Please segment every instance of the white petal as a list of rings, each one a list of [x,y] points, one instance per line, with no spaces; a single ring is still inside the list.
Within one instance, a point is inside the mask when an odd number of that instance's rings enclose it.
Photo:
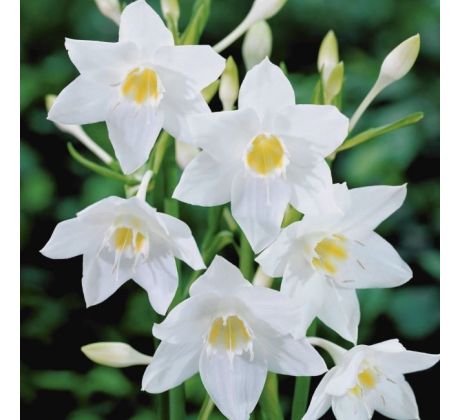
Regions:
[[[190,342],[178,344],[171,344],[166,342],[162,342],[157,349],[150,364],[147,368],[142,379],[142,389],[151,393],[160,393],[176,387],[195,374],[198,370],[201,347],[199,342]]]
[[[289,202],[291,194],[291,188],[282,177],[265,178],[257,177],[242,171],[233,178],[231,197],[231,207],[232,215],[241,227],[253,249],[257,253],[261,251],[271,243],[279,233],[285,210]]]
[[[190,296],[212,292],[225,295],[232,292],[241,287],[252,287],[250,283],[244,278],[239,269],[224,258],[217,255],[213,260],[206,272],[195,281],[190,288]]]
[[[119,41],[130,41],[143,48],[148,48],[155,49],[162,46],[170,46],[174,45],[174,40],[172,35],[156,12],[143,0],[138,0],[125,7],[121,15],[120,20]]]
[[[290,140],[294,143],[299,143],[296,151],[303,153],[292,157],[300,161],[311,159],[311,155],[315,154],[323,157],[327,156],[336,150],[344,140],[348,134],[348,118],[343,115],[335,106],[325,105],[293,105],[282,110],[276,117],[273,123],[273,130],[278,135],[288,144]]]
[[[184,46],[164,47],[158,50],[155,54],[155,62],[162,66],[173,70],[192,80],[195,84],[197,89],[201,90],[209,85],[217,79],[223,71],[225,66],[225,59],[218,54],[209,45],[182,45]]]
[[[40,252],[46,257],[56,259],[64,259],[71,258],[78,255],[84,254],[92,245],[95,242],[101,241],[103,236],[103,228],[83,223],[80,218],[73,218],[59,223],[55,228],[49,240]]]
[[[320,355],[308,342],[306,338],[299,339],[295,339],[288,335],[283,337],[270,338],[264,338],[261,342],[267,362],[267,367],[269,371],[280,374],[295,376],[315,376],[320,375],[327,371],[327,367],[324,361]]]
[[[345,339],[356,344],[360,317],[360,311],[359,302],[355,290],[341,288],[334,285],[332,280],[326,279],[329,290],[324,292],[326,297],[319,311],[318,318],[328,326],[339,334]]]
[[[173,194],[173,198],[190,204],[204,206],[215,206],[224,204],[230,201],[231,197],[231,187],[235,171],[235,165],[221,164],[205,152],[201,152],[195,157],[185,169],[177,186]]]
[[[78,125],[94,123],[106,120],[109,109],[116,95],[116,88],[103,85],[83,76],[79,76],[65,88],[61,92],[57,97],[48,113],[48,119],[54,122],[65,124],[74,124]]]
[[[272,277],[279,277],[283,275],[290,256],[292,252],[295,252],[295,249],[291,249],[295,245],[294,239],[300,222],[296,222],[283,229],[277,239],[256,258],[256,260],[262,267],[263,271]]]
[[[307,411],[302,420],[316,420],[323,416],[328,410],[331,406],[332,400],[331,396],[326,393],[325,389],[330,379],[334,376],[335,368],[331,368],[333,369],[329,370],[318,385],[314,392],[308,407]]]
[[[250,108],[254,109],[258,114],[261,120],[265,122],[270,120],[270,115],[279,111],[288,106],[295,104],[295,96],[294,91],[289,81],[280,68],[272,63],[267,57],[259,64],[253,67],[246,75],[241,85],[239,96],[239,109]]]
[[[190,229],[187,224],[176,218],[166,214],[158,213],[158,217],[167,229],[170,237],[172,241],[171,245],[175,256],[186,263],[195,270],[198,270],[206,268],[195,240]]]
[[[409,351],[404,350],[404,351],[388,353],[382,352],[375,356],[377,362],[383,371],[387,371],[393,373],[405,374],[429,369],[439,361],[439,355],[424,353],[423,352]]]
[[[124,204],[127,201],[121,197],[111,196],[103,199],[89,206],[77,213],[78,218],[87,223],[95,225],[99,225],[101,224],[108,227],[112,222],[113,216],[114,218],[120,206]]]
[[[393,419],[410,420],[419,419],[418,406],[413,392],[409,384],[405,381],[396,383],[388,380],[382,380],[377,384],[377,388],[375,391],[379,397],[374,398],[374,405],[375,410],[388,417]]]
[[[267,368],[262,364],[249,361],[249,355],[246,353],[241,356],[234,356],[232,363],[227,354],[217,353],[208,358],[206,351],[203,351],[200,358],[200,373],[202,381],[207,391],[221,412],[227,417],[232,420],[248,420],[250,414],[254,409],[261,394],[265,383],[267,372]]]
[[[151,305],[157,313],[164,315],[172,301],[176,292],[178,284],[178,276],[177,269],[174,257],[170,254],[158,255],[151,261],[139,264],[133,277],[136,282],[147,291]]]
[[[353,396],[345,395],[345,396],[332,399],[332,407],[334,415],[337,420],[368,420],[373,416],[368,414],[368,412],[363,402],[360,398]]]
[[[186,143],[191,143],[189,128],[187,118],[189,115],[205,113],[210,113],[210,109],[202,95],[200,90],[195,87],[191,80],[184,78],[181,74],[165,68],[158,66],[155,69],[157,72],[165,90],[164,95],[159,105],[164,115],[164,129],[175,138]]]
[[[368,347],[379,352],[390,353],[396,353],[401,352],[406,350],[404,346],[400,343],[399,339],[391,339],[375,344],[374,344]]]
[[[165,319],[159,324],[154,324],[153,329],[153,335],[159,339],[171,343],[178,343],[188,341],[195,341],[205,335],[211,324],[214,316],[214,312],[218,310],[220,301],[217,294],[213,293],[203,293],[191,297],[180,303],[170,311]]]
[[[339,213],[340,211],[334,199],[334,192],[330,168],[324,160],[320,160],[311,166],[305,167],[298,166],[292,161],[288,166],[286,170],[287,177],[292,186],[292,195],[291,202],[294,207],[302,213],[310,215],[315,214],[324,215],[325,212],[332,213]]]
[[[67,38],[65,42],[65,46],[72,62],[81,74],[104,85],[112,85],[120,83],[132,68],[138,54],[136,46],[130,43],[116,43],[93,41],[76,40]]]
[[[249,143],[256,135],[260,134],[260,125],[259,118],[253,109],[245,109],[243,110],[229,111],[192,115],[188,119],[191,135],[194,142],[197,146],[201,147],[218,161],[224,163],[228,163],[235,160],[241,162],[245,153]]]
[[[386,241],[376,233],[372,232],[367,237],[357,241],[352,241],[347,249],[349,257],[338,268],[338,272],[334,277],[344,288],[378,288],[397,287],[409,281],[412,277],[412,272],[410,268],[401,258],[392,245]]]
[[[122,263],[115,269],[114,264],[109,262],[100,255],[83,255],[83,274],[82,283],[84,296],[87,307],[95,305],[105,300],[109,297],[123,284],[132,276],[132,269]]]
[[[134,103],[129,101],[123,101],[110,111],[107,121],[109,136],[123,172],[129,174],[133,172],[143,165],[147,160],[162,127],[163,121],[163,115],[161,111],[154,107],[148,105],[138,106]]]
[[[404,201],[407,191],[406,185],[400,186],[374,186],[350,189],[351,205],[341,225],[344,232],[348,231],[353,232],[367,232],[374,229],[400,207]]]

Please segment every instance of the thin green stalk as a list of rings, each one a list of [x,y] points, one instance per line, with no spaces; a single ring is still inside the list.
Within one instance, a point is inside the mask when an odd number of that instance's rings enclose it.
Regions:
[[[311,377],[296,377],[295,388],[292,406],[291,420],[301,420],[304,415],[306,411],[309,396],[311,381]],[[312,336],[316,335],[317,325],[316,319],[311,325],[307,332],[307,336]]]
[[[249,280],[252,280],[254,273],[254,253],[246,237],[243,232],[241,232],[240,239],[239,267],[244,277]]]
[[[164,392],[163,393],[157,394],[155,396],[155,409],[157,413],[157,418],[160,420],[167,420],[169,419],[168,400],[168,393]]]
[[[211,414],[214,408],[214,404],[208,394],[207,394],[205,399],[199,412],[197,420],[207,420]]]
[[[181,420],[185,419],[186,415],[185,410],[185,392],[184,385],[181,385],[175,388],[174,388],[169,391],[169,415],[170,420]]]
[[[283,420],[283,413],[279,399],[278,388],[278,379],[276,374],[272,373],[268,373],[265,385],[260,398],[259,402],[265,419],[270,420]]]
[[[216,207],[211,207],[208,211],[208,225],[206,233],[201,246],[202,252],[207,248],[218,230],[220,223],[222,215],[223,208],[221,205]]]

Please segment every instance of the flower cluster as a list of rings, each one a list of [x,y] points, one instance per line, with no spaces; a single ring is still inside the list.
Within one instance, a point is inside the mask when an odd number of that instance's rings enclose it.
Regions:
[[[331,405],[337,419],[369,419],[375,410],[394,419],[418,419],[417,403],[402,374],[428,368],[438,361],[438,356],[407,351],[396,339],[369,346],[359,345],[347,350],[319,338],[305,336],[315,317],[356,346],[361,311],[355,289],[397,287],[412,279],[412,272],[395,249],[373,230],[403,204],[407,186],[373,186],[349,189],[346,184],[334,184],[329,164],[337,152],[353,146],[349,119],[338,108],[344,69],[333,32],[328,33],[320,49],[318,99],[314,104],[296,104],[294,89],[284,71],[256,50],[251,57],[252,45],[269,45],[264,49],[269,55],[272,39],[267,20],[281,8],[285,2],[256,0],[243,25],[214,48],[196,44],[203,23],[193,19],[181,38],[178,32],[179,7],[176,1],[161,1],[168,28],[145,0],[136,0],[121,11],[117,2],[97,2],[102,12],[120,25],[118,43],[66,39],[65,46],[80,75],[56,97],[47,117],[63,130],[84,137],[86,145],[108,165],[101,174],[111,174],[129,182],[128,198],[108,197],[79,212],[75,218],[59,223],[42,253],[49,258],[69,258],[83,254],[83,291],[87,307],[104,301],[131,278],[145,290],[156,313],[167,316],[152,329],[160,343],[151,359],[122,343],[96,343],[82,349],[94,361],[117,367],[148,363],[141,389],[159,394],[178,386],[198,372],[213,403],[231,420],[247,420],[263,393],[268,372],[303,377],[325,374],[327,366],[313,344],[330,352],[336,365],[320,381],[304,419],[319,419]],[[226,208],[210,214],[210,227],[200,252],[189,227],[172,212],[160,213],[147,202],[147,193],[154,188],[165,152],[165,145],[173,136],[176,140],[176,157],[183,141],[189,149],[178,163],[184,170],[178,183],[170,191],[172,198],[191,205]],[[419,49],[410,47],[414,36],[386,58],[381,73],[386,87],[410,69]],[[105,121],[118,164],[88,138],[78,125]],[[240,87],[237,66],[231,57],[227,61],[217,53],[248,30],[243,49],[248,69]],[[238,248],[241,270],[217,254],[227,243],[235,243],[232,232],[216,232],[221,216],[242,236]],[[188,283],[180,285],[176,257],[197,271],[209,268],[190,277]],[[207,102],[218,90],[216,82],[221,75],[220,97],[225,110],[212,113]],[[265,285],[251,284],[254,253]],[[271,288],[271,277],[282,277],[280,291]],[[369,98],[352,119],[353,126],[369,104]]]

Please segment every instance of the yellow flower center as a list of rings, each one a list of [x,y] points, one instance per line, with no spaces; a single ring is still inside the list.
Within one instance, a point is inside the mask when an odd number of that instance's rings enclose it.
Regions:
[[[121,87],[123,96],[131,99],[140,105],[149,99],[157,100],[161,93],[160,90],[158,77],[155,71],[147,68],[143,69],[139,68],[134,68],[126,77]]]
[[[134,233],[131,228],[124,227],[120,227],[115,230],[114,234],[115,250],[122,252],[132,248],[133,253],[138,253],[142,251],[145,244],[146,238],[142,233],[138,232]]]
[[[221,317],[214,320],[213,322],[207,339],[210,346],[217,349],[224,349],[228,352],[241,354],[242,351],[248,349],[252,341],[252,336],[244,322],[237,315],[232,315],[225,318]]]
[[[285,161],[285,151],[281,141],[278,137],[272,135],[260,134],[251,141],[251,144],[246,156],[247,166],[259,175],[266,175],[277,169],[283,168]]]
[[[318,270],[324,270],[328,274],[333,275],[337,273],[337,264],[347,259],[348,255],[345,245],[346,243],[346,238],[341,235],[333,235],[333,237],[324,239],[316,245],[315,250],[317,256],[312,259],[313,266]]]
[[[367,367],[358,374],[357,383],[354,387],[349,390],[353,395],[360,396],[362,395],[363,390],[368,390],[372,389],[376,386],[377,380],[376,376],[373,370]]]

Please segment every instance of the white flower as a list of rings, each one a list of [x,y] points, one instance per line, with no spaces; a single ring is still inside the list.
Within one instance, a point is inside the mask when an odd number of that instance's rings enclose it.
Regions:
[[[430,354],[406,350],[397,339],[393,339],[369,346],[365,345],[356,346],[347,352],[337,361],[337,365],[326,374],[316,389],[303,420],[315,420],[321,417],[331,406],[335,417],[339,420],[367,420],[373,417],[374,410],[390,418],[404,420],[410,420],[419,419],[417,403],[412,389],[405,379],[404,374],[424,370],[429,368],[439,361],[439,356]]]
[[[66,39],[66,45],[70,58],[81,74],[61,92],[49,113],[48,119],[63,124],[87,124],[106,120],[108,126],[109,136],[124,173],[132,173],[145,163],[161,128],[183,141],[187,139],[186,115],[192,113],[209,112],[209,108],[201,94],[201,90],[215,80],[224,69],[225,60],[208,46],[174,46],[173,36],[160,18],[144,0],[136,0],[123,10],[120,23],[119,42],[115,43]]]
[[[50,239],[41,252],[45,256],[56,259],[64,259],[83,254],[83,290],[87,307],[103,301],[113,294],[121,285],[131,278],[147,291],[152,306],[159,314],[164,314],[169,306],[176,292],[178,281],[177,269],[174,257],[181,259],[196,270],[204,268],[204,264],[190,230],[186,224],[171,216],[160,213],[138,197],[127,199],[116,197],[109,197],[90,206],[78,213],[76,218],[59,223],[56,227]]]
[[[337,203],[343,212],[330,211],[326,206],[315,214],[308,214],[302,221],[294,223],[285,228],[275,242],[256,259],[267,274],[273,277],[283,276],[281,291],[304,303],[303,321],[299,323],[299,334],[303,336],[307,327],[316,316],[343,337],[352,342],[356,343],[360,314],[359,303],[355,289],[395,287],[407,282],[412,276],[411,270],[390,244],[373,231],[378,225],[401,206],[406,195],[406,187],[374,186],[348,190],[345,184],[335,184],[334,190]]]
[[[331,189],[332,183],[330,170],[324,159],[338,147],[347,135],[348,121],[335,107],[318,105],[296,105],[293,88],[279,67],[266,59],[248,72],[241,86],[239,98],[239,110],[197,115],[188,118],[192,140],[204,150],[186,168],[174,193],[175,198],[188,203],[205,206],[217,206],[231,201],[232,214],[240,225],[254,250],[258,253],[278,235],[286,206],[290,203],[296,207],[305,206],[310,210],[320,192]]]
[[[210,396],[225,416],[233,420],[246,420],[258,401],[264,385],[268,371],[295,376],[309,376],[324,373],[326,366],[322,359],[305,338],[295,340],[289,332],[296,321],[297,312],[290,299],[278,292],[264,287],[255,287],[245,280],[237,268],[218,255],[208,269],[191,287],[189,298],[173,309],[162,323],[153,325],[153,334],[162,341],[144,375],[142,388],[153,393],[160,393],[175,387],[199,371],[203,383]]]

